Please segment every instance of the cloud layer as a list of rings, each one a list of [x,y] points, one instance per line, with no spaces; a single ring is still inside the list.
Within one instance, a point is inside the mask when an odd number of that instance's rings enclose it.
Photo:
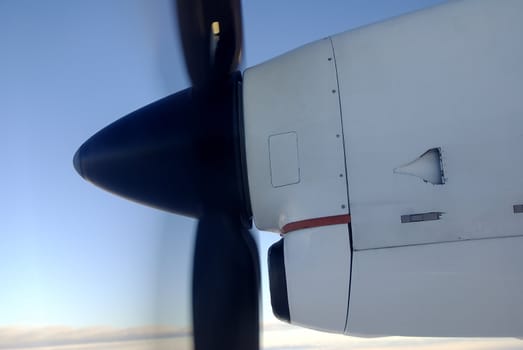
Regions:
[[[75,328],[63,326],[35,327],[15,326],[8,327],[0,327],[0,349],[16,349],[32,347],[54,346],[80,344],[122,342],[169,338],[190,337],[190,331],[186,329],[164,326],[151,326],[119,329],[110,327],[95,327]]]
[[[49,350],[53,349],[68,350],[145,350],[149,349],[162,350],[173,350],[192,349],[192,335],[189,329],[166,326],[154,326],[119,329],[110,327],[95,327],[75,328],[63,326],[34,327],[10,326],[0,328],[0,349],[28,349]],[[263,349],[282,350],[316,349],[329,350],[397,350],[401,349],[424,350],[444,349],[449,350],[523,350],[523,340],[508,338],[422,338],[402,337],[360,338],[319,332],[280,323],[263,325],[262,340]]]

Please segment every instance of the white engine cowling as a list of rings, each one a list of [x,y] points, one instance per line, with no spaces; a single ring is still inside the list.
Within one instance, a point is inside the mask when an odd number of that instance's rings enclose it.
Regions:
[[[465,0],[439,6],[320,40],[245,71],[244,78],[244,133],[250,197],[257,228],[281,233],[284,239],[271,248],[269,256],[273,308],[278,317],[296,324],[328,331],[350,334],[433,336],[523,336],[523,62],[523,1]]]

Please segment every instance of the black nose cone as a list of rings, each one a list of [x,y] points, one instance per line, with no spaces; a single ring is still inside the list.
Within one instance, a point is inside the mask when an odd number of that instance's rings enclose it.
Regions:
[[[83,178],[104,189],[134,201],[171,212],[199,218],[204,211],[240,213],[248,227],[250,215],[241,129],[241,75],[238,71],[224,86],[211,91],[187,89],[159,100],[128,115],[101,130],[85,142],[74,155],[73,163],[76,170]]]
[[[76,151],[75,155],[74,153],[73,161],[74,167],[78,174],[83,177],[83,172],[81,167],[80,154],[80,149]]]
[[[140,109],[104,128],[85,142],[74,155],[73,163],[76,170],[83,178],[109,191],[135,201],[169,211],[195,217],[201,209],[198,187],[200,165],[197,148],[199,135],[191,89],[186,89]]]

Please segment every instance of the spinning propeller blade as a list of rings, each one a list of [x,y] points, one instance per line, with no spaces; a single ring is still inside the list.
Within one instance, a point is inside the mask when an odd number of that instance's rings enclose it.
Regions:
[[[242,39],[241,7],[239,0],[178,0],[177,5],[180,30],[186,64],[193,86],[140,109],[104,128],[84,143],[75,154],[74,166],[82,177],[107,190],[132,200],[161,209],[199,219],[195,246],[193,272],[193,326],[195,349],[259,349],[259,263],[256,245],[250,233],[251,217],[247,187],[241,125],[241,73],[235,72],[241,59]]]

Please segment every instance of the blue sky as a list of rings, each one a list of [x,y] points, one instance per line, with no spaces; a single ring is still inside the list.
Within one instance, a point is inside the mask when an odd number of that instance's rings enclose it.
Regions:
[[[83,327],[107,326],[117,328],[140,327],[153,324],[181,328],[189,326],[189,289],[195,221],[168,214],[132,203],[102,191],[87,183],[76,174],[72,165],[72,156],[80,144],[99,129],[137,108],[188,86],[177,36],[167,0],[55,1],[2,0],[0,4],[0,125],[1,132],[0,211],[0,327],[52,326]],[[410,0],[268,1],[248,0],[243,3],[246,56],[246,65],[251,66],[306,43],[329,35],[442,2],[438,0]],[[259,237],[264,284],[266,280],[266,249],[279,238],[275,234],[260,232]],[[266,285],[262,291],[265,322],[273,322]]]

